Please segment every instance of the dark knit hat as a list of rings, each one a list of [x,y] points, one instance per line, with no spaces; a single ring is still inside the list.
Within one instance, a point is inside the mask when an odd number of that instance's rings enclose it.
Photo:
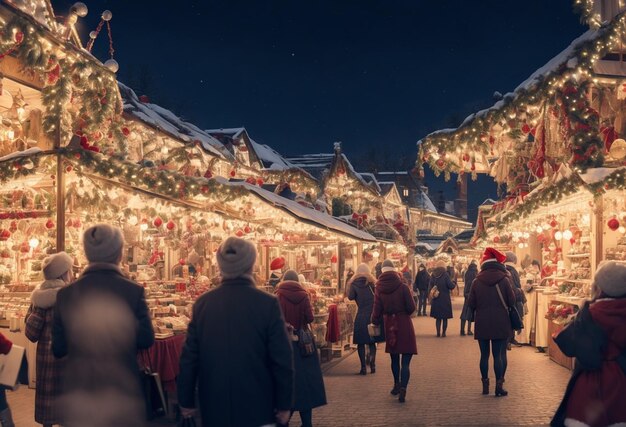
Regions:
[[[256,247],[249,241],[235,237],[228,237],[220,246],[217,251],[216,257],[221,273],[223,279],[229,279],[252,274],[257,255]]]
[[[83,242],[86,258],[91,262],[99,262],[115,264],[119,262],[121,257],[124,241],[122,233],[120,229],[106,224],[96,224],[85,231],[83,235]]]
[[[384,272],[392,271],[396,271],[395,267],[392,261],[388,259],[385,259],[382,264],[381,266],[381,270],[384,274]]]
[[[594,276],[593,284],[603,292],[606,296],[615,298],[626,296],[626,265],[612,261],[603,261],[599,266]]]
[[[504,262],[507,262],[515,264],[517,263],[517,257],[514,252],[508,251],[505,253],[506,257],[506,261]]]
[[[57,279],[67,272],[72,270],[73,260],[66,252],[60,252],[45,258],[42,263],[42,267],[44,278],[48,280]]]
[[[296,271],[292,270],[287,270],[284,274],[282,278],[283,281],[292,281],[299,282],[299,279],[298,274]]]

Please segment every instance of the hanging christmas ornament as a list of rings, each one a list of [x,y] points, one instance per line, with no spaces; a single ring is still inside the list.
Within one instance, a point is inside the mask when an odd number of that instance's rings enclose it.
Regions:
[[[569,239],[570,244],[573,245],[576,243],[576,239],[572,237],[572,238]]]
[[[231,177],[235,177],[236,176],[236,172],[233,168],[233,170],[231,170],[229,174]]]
[[[0,232],[0,241],[5,241],[9,239],[11,235],[11,233],[9,230],[5,229],[1,229]]]
[[[102,64],[112,72],[116,74],[119,69],[119,65],[117,61],[113,59],[109,59],[106,61]]]
[[[17,222],[15,221],[11,221],[9,228],[9,230],[12,234],[13,233],[17,231]],[[51,228],[52,227],[47,227],[47,223],[46,226],[47,228]],[[54,227],[54,224],[53,225]]]
[[[244,232],[247,234],[249,234],[252,230],[250,226],[248,225],[247,224],[244,228]]]
[[[612,218],[608,220],[607,225],[612,231],[616,231],[619,227],[620,225],[619,220],[615,218]]]
[[[498,236],[494,236],[493,241],[495,243],[499,243],[500,241],[500,237]]]
[[[163,224],[163,220],[158,216],[153,220],[153,225],[157,228],[158,228]]]
[[[242,237],[244,234],[243,230],[239,229],[238,229],[235,234],[236,234],[237,237]]]
[[[207,169],[203,176],[207,179],[211,179],[213,176],[213,174],[211,170],[209,169]]]
[[[549,224],[552,228],[556,228],[558,226],[558,222],[554,219],[552,219]]]
[[[181,258],[180,260],[179,258],[179,265],[183,266],[184,265],[186,264],[186,260]]]
[[[174,221],[170,219],[166,225],[166,228],[171,231],[175,229],[176,225]]]
[[[436,161],[436,165],[439,169],[443,169],[444,168],[446,164],[444,160],[441,158]]]
[[[264,180],[261,178],[257,178],[257,181],[256,182],[258,186],[262,186],[264,184]]]
[[[334,253],[331,257],[331,263],[335,264],[336,262],[337,264],[338,258],[336,254],[335,254]]]
[[[52,219],[48,219],[48,220],[45,225],[46,228],[51,229],[55,227],[55,224]]]
[[[609,150],[609,153],[611,157],[617,160],[620,160],[626,157],[626,140],[622,139],[618,139],[614,140]]]

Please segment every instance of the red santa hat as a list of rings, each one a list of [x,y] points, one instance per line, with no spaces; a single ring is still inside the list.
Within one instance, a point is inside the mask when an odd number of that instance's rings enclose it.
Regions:
[[[506,255],[496,249],[491,247],[487,247],[484,252],[480,260],[480,264],[482,265],[487,262],[495,262],[504,263],[506,260]]]

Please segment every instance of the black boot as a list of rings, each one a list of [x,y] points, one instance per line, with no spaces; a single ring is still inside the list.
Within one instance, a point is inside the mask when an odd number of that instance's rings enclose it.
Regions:
[[[484,395],[488,395],[489,393],[489,378],[483,378],[482,381],[482,394]]]
[[[508,391],[506,391],[503,387],[504,379],[497,379],[496,381],[495,396],[497,397],[502,396],[506,396],[508,395]]]
[[[365,375],[367,374],[366,365],[361,365],[361,368],[359,372],[360,375]]]
[[[393,388],[390,392],[390,394],[394,395],[398,395],[400,392],[400,385],[399,383],[395,383]]]
[[[398,397],[399,402],[403,403],[405,402],[406,392],[406,388],[402,387],[400,387],[399,392],[399,399]]]
[[[370,355],[370,359],[369,363],[370,369],[371,374],[374,374],[376,372],[375,357],[374,357]]]

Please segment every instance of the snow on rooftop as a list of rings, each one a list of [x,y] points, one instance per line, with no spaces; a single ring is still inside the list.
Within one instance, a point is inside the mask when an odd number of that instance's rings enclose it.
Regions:
[[[210,134],[223,134],[231,136],[232,138],[236,138],[244,132],[246,131],[245,127],[240,127],[236,128],[226,128],[214,129],[206,130],[204,131]]]
[[[222,158],[232,159],[232,155],[225,149],[221,143],[210,135],[193,124],[183,120],[170,111],[156,104],[141,102],[134,91],[130,88],[119,81],[118,84],[124,105],[124,112],[148,124],[152,125],[178,139],[184,142],[200,141],[204,149],[213,154]]]
[[[580,175],[583,181],[588,184],[594,184],[602,181],[610,175],[615,172],[619,170],[625,170],[626,167],[612,168],[605,167],[603,168],[593,168],[587,169],[586,173]]]

